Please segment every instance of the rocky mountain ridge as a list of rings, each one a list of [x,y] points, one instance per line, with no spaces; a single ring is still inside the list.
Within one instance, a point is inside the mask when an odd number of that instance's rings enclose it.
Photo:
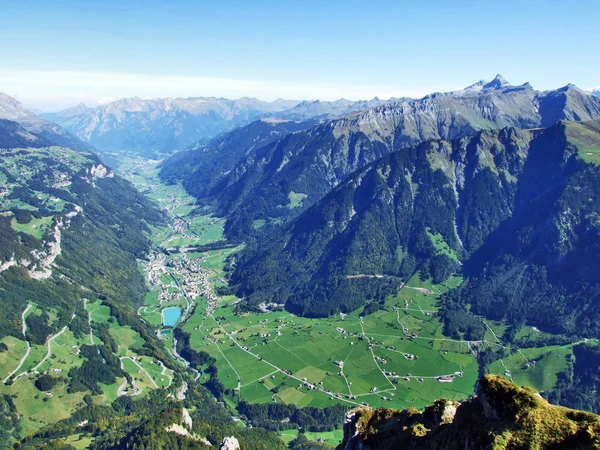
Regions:
[[[600,99],[569,85],[558,90],[543,92],[536,91],[529,85],[511,86],[499,76],[490,83],[481,82],[457,92],[431,94],[418,100],[389,103],[361,112],[337,119],[324,122],[310,129],[287,135],[244,156],[230,172],[208,192],[197,196],[203,204],[211,206],[217,215],[228,216],[226,231],[231,238],[252,234],[255,221],[280,221],[295,215],[320,199],[352,173],[388,153],[434,139],[452,140],[477,134],[481,130],[509,127],[530,128],[550,126],[558,120],[588,120],[600,118]],[[290,196],[301,195],[303,199],[301,208],[288,208]],[[183,174],[179,179],[193,192],[194,178]]]
[[[93,108],[82,105],[55,113],[49,113],[42,115],[47,119],[60,124],[85,141],[91,143],[103,151],[119,151],[126,150],[144,153],[168,153],[185,148],[199,141],[248,123],[268,113],[272,113],[286,109],[296,105],[296,101],[280,100],[265,102],[251,98],[243,98],[236,100],[207,97],[142,99],[136,97],[121,99]]]
[[[422,412],[415,409],[402,410],[358,408],[350,412],[344,430],[344,438],[337,450],[440,449],[459,449],[463,450],[487,448],[503,449],[591,449],[600,447],[600,417],[594,414],[551,405],[532,389],[518,386],[499,376],[486,375],[479,380],[476,397],[460,403],[443,399],[428,407]]]

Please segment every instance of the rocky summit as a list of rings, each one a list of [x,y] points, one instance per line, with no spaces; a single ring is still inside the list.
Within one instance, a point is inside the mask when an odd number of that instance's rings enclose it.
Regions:
[[[344,439],[337,449],[344,450],[440,449],[452,450],[487,449],[501,450],[506,449],[592,449],[600,447],[600,416],[590,413],[570,409],[550,404],[531,388],[519,387],[501,376],[485,375],[480,380],[474,397],[461,403],[442,399],[421,411],[411,408],[404,410],[358,408],[349,412],[344,429]]]

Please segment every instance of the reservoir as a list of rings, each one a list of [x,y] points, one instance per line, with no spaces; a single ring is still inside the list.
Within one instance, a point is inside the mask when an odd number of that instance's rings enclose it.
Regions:
[[[162,312],[163,326],[170,327],[174,327],[181,315],[181,309],[178,307],[171,307],[163,310]]]

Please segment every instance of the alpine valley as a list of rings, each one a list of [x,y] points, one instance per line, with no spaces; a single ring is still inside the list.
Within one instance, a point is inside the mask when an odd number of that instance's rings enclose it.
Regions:
[[[527,83],[515,87],[499,75],[461,90],[412,98],[354,101],[224,99],[211,97],[118,100],[93,108],[82,105],[59,112],[36,114],[5,93],[0,98],[0,447],[26,449],[348,449],[518,449],[599,448],[600,424],[600,174],[600,97],[571,85],[542,93]]]

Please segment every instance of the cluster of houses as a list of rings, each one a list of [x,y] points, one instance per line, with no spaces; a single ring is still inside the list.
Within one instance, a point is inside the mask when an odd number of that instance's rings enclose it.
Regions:
[[[194,298],[201,295],[207,296],[207,292],[209,292],[208,278],[205,271],[201,266],[199,260],[195,259],[189,259],[184,257],[173,261],[168,264],[170,265],[178,275],[178,280],[182,289],[183,289],[188,298]]]

